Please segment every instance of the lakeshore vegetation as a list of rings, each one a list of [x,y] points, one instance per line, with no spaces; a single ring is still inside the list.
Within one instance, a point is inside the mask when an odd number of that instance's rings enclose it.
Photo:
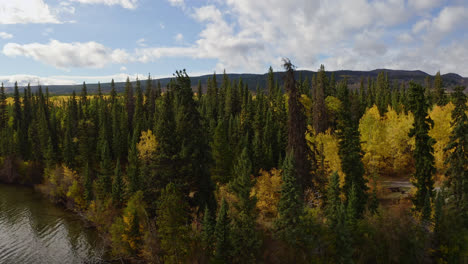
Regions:
[[[153,263],[462,263],[468,259],[468,125],[466,88],[458,85],[448,94],[439,73],[424,84],[391,82],[383,71],[374,79],[362,79],[357,89],[349,89],[346,78],[338,81],[322,67],[312,78],[295,78],[293,65],[285,59],[284,83],[279,85],[270,68],[266,87],[248,87],[239,79],[231,80],[225,75],[213,75],[206,83],[193,85],[184,70],[176,72],[171,82],[165,88],[149,79],[132,84],[127,78],[124,94],[117,94],[112,80],[110,94],[88,94],[85,83],[80,91],[69,96],[54,97],[40,87],[34,93],[28,85],[22,92],[16,84],[12,96],[7,98],[3,84],[0,93],[0,180],[33,185],[53,201],[62,204],[94,225],[109,245],[113,258],[132,263],[146,262]],[[411,180],[412,186],[404,195],[394,195],[382,182]]]

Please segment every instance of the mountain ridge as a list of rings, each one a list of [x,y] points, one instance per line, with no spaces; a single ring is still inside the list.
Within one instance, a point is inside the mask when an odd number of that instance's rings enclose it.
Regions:
[[[367,71],[347,70],[325,71],[329,78],[334,72],[336,81],[340,81],[346,77],[351,88],[356,88],[359,84],[361,78],[364,78],[365,84],[368,77],[375,78],[382,71],[388,74],[388,78],[393,81],[408,83],[411,80],[423,84],[426,77],[429,76],[433,78],[434,76],[420,70],[396,70],[383,68]],[[250,90],[255,90],[257,86],[262,87],[266,87],[268,73],[261,74],[247,73],[225,73],[231,81],[242,78],[243,83],[247,84]],[[449,90],[457,85],[468,86],[468,77],[463,77],[455,73],[447,73],[441,75],[445,86]],[[82,84],[74,85],[48,85],[49,93],[59,95],[66,94],[71,94],[73,90],[77,92],[81,90]],[[204,91],[206,88],[206,81],[214,74],[207,74],[198,76],[190,76],[192,83],[194,90],[200,80]],[[308,78],[310,80],[317,71],[301,70],[297,70],[295,73],[296,80]],[[152,79],[154,86],[159,81],[163,89],[174,77]],[[97,83],[86,83],[88,92],[92,94],[97,92]],[[125,82],[115,82],[116,92],[124,92]],[[110,91],[110,82],[101,83],[101,88],[104,93]],[[282,76],[284,72],[274,72],[274,78],[282,85]],[[216,73],[218,85],[220,86],[223,74]],[[146,87],[146,78],[140,80],[143,88]],[[6,92],[11,94],[13,87],[6,87]],[[34,91],[39,86],[31,86]],[[136,81],[131,81],[132,85],[135,85]]]

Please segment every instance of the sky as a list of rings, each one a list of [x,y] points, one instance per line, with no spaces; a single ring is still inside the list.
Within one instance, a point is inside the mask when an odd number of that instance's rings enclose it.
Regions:
[[[170,77],[176,70],[185,69],[192,76],[224,71],[231,73],[265,73],[271,65],[275,71],[281,70],[281,59],[287,57],[300,69],[316,70],[324,63],[326,70],[369,70],[385,68],[390,69],[421,70],[430,74],[454,72],[468,78],[468,0],[254,0],[4,0],[0,0],[0,81],[8,86],[17,81],[21,86],[28,83],[45,85],[108,82],[112,79],[123,81],[128,77],[146,79],[149,73],[153,78]]]

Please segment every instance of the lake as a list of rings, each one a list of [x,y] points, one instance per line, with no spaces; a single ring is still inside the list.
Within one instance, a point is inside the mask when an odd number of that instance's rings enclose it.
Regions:
[[[103,263],[105,252],[103,242],[98,235],[95,229],[86,227],[85,223],[76,214],[54,204],[30,187],[0,184],[0,263]]]

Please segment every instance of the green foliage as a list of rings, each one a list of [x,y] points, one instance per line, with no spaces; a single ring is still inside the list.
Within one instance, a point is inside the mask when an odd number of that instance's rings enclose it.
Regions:
[[[341,161],[341,166],[342,170],[345,175],[345,180],[343,190],[349,207],[349,203],[352,185],[354,186],[357,200],[351,205],[356,213],[356,218],[361,218],[364,212],[368,197],[367,192],[368,188],[366,184],[367,181],[364,177],[364,167],[362,161],[362,154],[360,138],[357,122],[353,120],[350,109],[349,96],[349,91],[345,79],[339,86],[339,99],[342,101],[343,105],[342,109],[339,115],[337,136],[339,140],[339,154]]]
[[[430,128],[433,124],[433,122],[428,115],[428,107],[424,94],[424,89],[422,86],[415,83],[410,83],[409,97],[410,109],[413,113],[414,117],[414,124],[409,134],[410,137],[415,137],[415,149],[413,154],[415,162],[414,184],[417,189],[413,202],[416,210],[423,213],[423,219],[427,220],[430,216],[430,202],[432,195],[434,181],[432,176],[435,172],[433,150],[434,141],[428,134]]]
[[[230,220],[228,216],[228,204],[223,197],[221,204],[217,217],[213,236],[214,238],[214,246],[215,244],[214,253],[214,263],[229,263],[230,255],[231,244],[230,237]]]
[[[160,242],[160,247],[163,252],[164,258],[163,256],[164,263],[185,263],[189,249],[190,235],[190,227],[188,222],[189,218],[188,211],[188,206],[186,199],[173,183],[169,183],[162,192],[159,202],[156,221],[158,235]]]
[[[116,165],[114,173],[114,175],[112,187],[112,199],[114,203],[117,207],[121,206],[123,202],[124,193],[124,185],[122,177],[121,167],[120,163],[120,159],[118,159]]]
[[[303,221],[304,213],[304,206],[302,198],[295,173],[294,158],[290,152],[286,157],[283,164],[283,171],[281,193],[280,199],[278,205],[278,217],[275,223],[276,235],[293,249],[304,248],[305,244],[304,237],[304,225]]]
[[[452,124],[453,129],[450,138],[449,142],[445,149],[447,157],[446,162],[449,166],[448,170],[447,170],[448,184],[457,206],[466,219],[468,218],[468,161],[468,136],[467,95],[462,91],[466,88],[458,85],[453,95],[453,101],[455,107],[451,114],[452,116]],[[468,221],[466,221],[467,225],[468,227]]]
[[[246,148],[244,148],[234,167],[234,180],[229,184],[229,188],[236,197],[237,199],[233,204],[233,208],[236,213],[232,215],[230,238],[232,244],[231,253],[233,263],[255,263],[260,243],[259,237],[255,225],[256,214],[255,212],[256,198],[250,196],[253,185],[253,182],[250,176],[251,174],[251,166]]]

